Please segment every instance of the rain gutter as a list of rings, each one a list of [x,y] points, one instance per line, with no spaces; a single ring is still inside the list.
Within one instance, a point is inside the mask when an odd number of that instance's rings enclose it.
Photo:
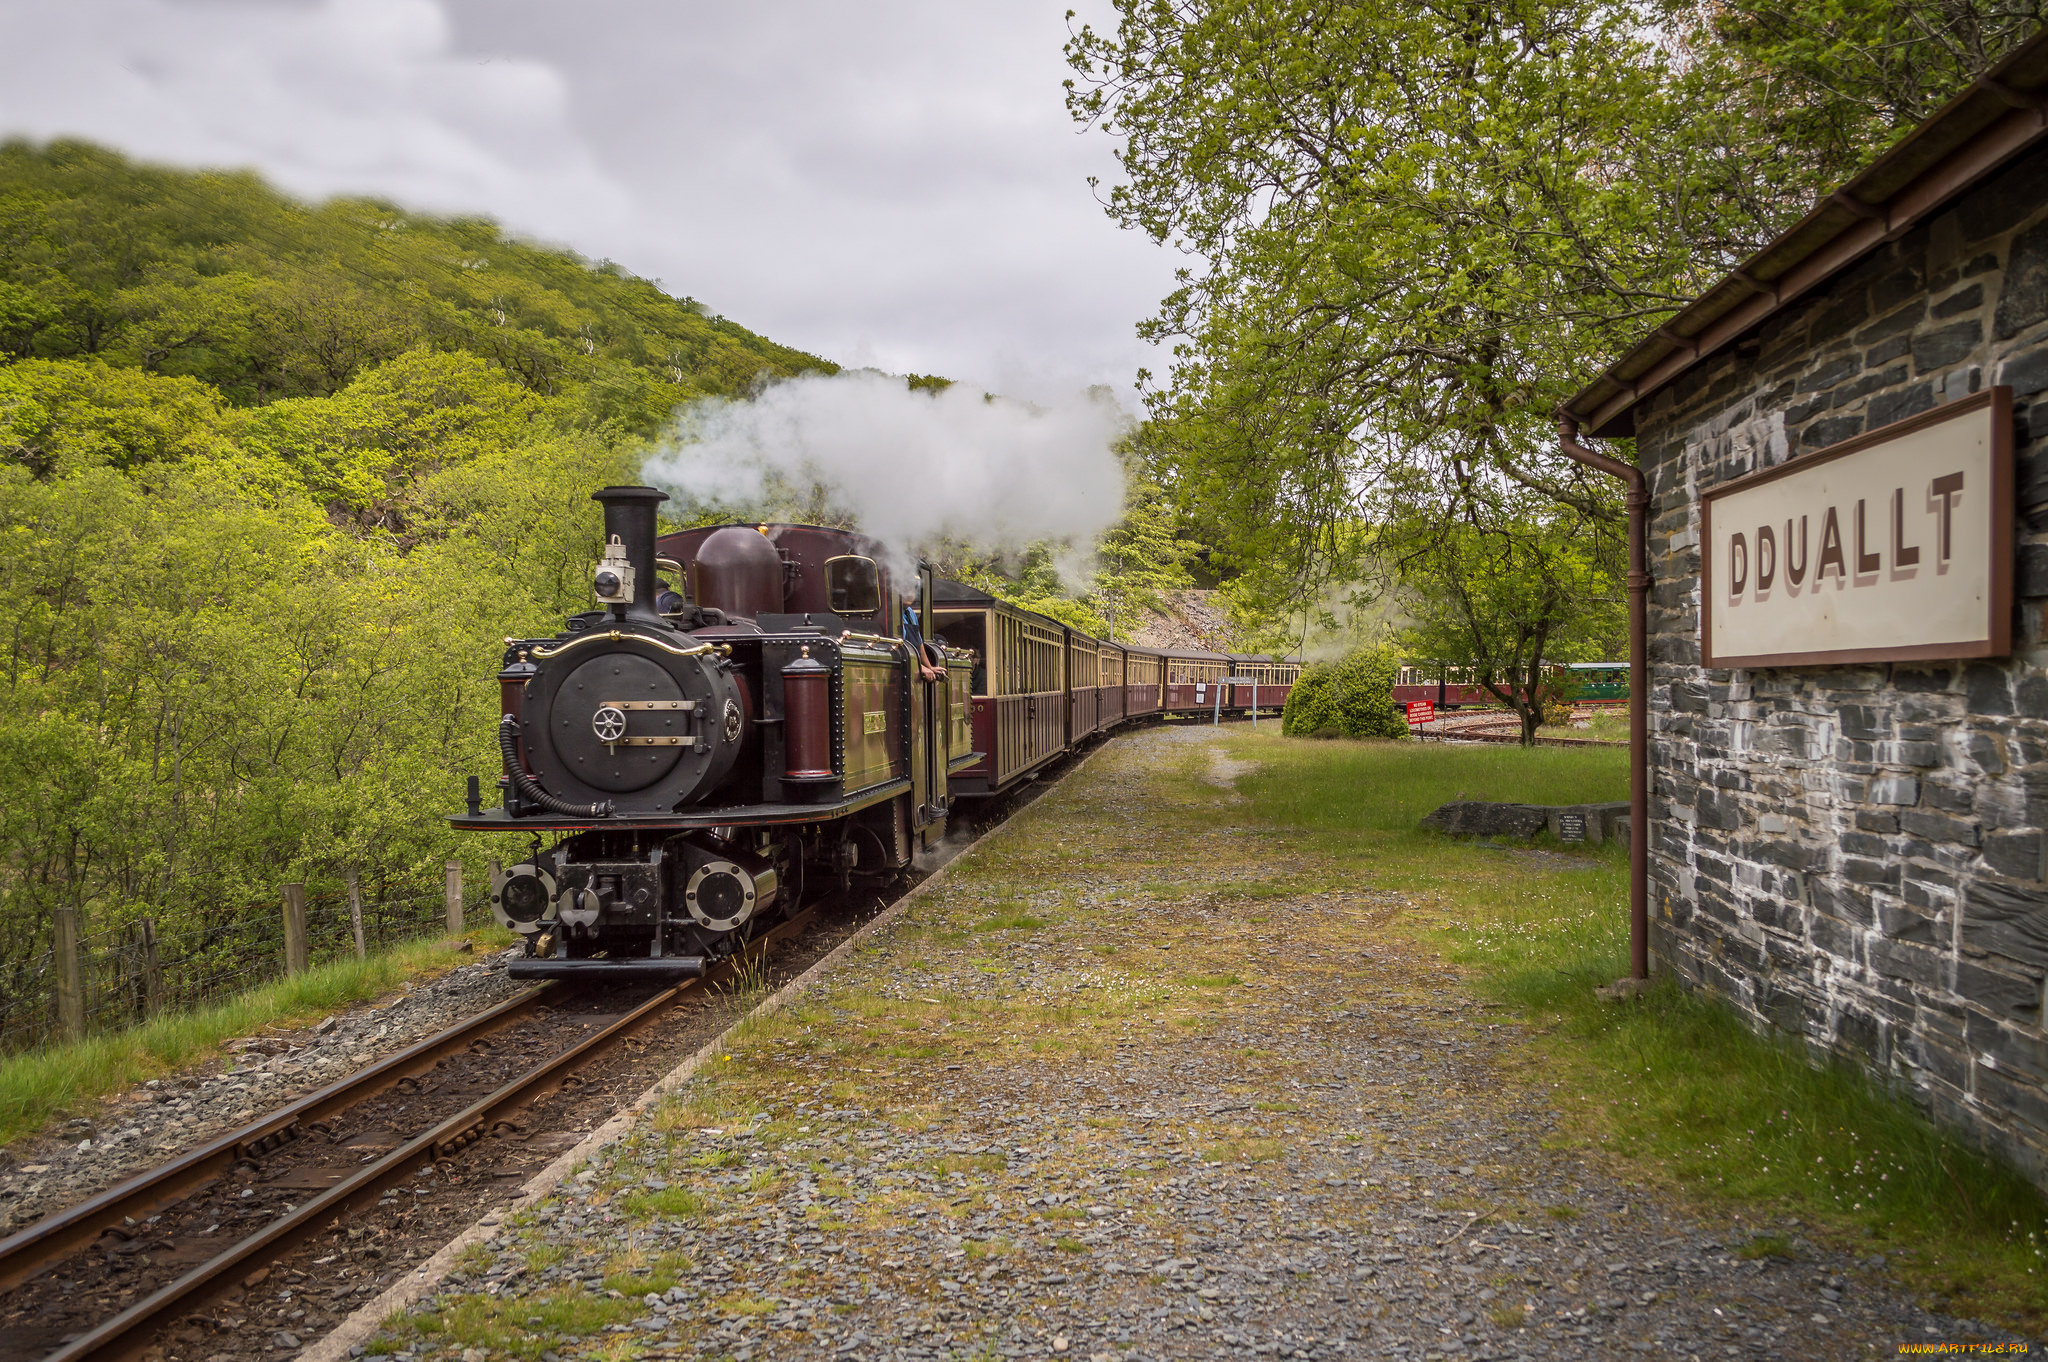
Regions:
[[[1639,468],[1586,447],[1578,441],[1579,420],[1568,413],[1559,414],[1559,451],[1574,460],[1625,483],[1628,531],[1627,572],[1630,685],[1629,716],[1630,825],[1629,836],[1630,876],[1629,904],[1631,977],[1642,982],[1649,978],[1648,931],[1648,752],[1647,737],[1648,677],[1646,661],[1648,592],[1647,527],[1649,495],[1645,476]]]

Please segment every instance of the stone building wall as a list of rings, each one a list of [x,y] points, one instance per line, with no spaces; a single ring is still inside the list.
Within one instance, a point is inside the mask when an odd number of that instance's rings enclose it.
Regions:
[[[1912,1090],[1932,1114],[2007,1154],[2048,1187],[2048,1036],[2042,1025],[2048,965],[2048,523],[2048,152],[2031,153],[1638,407],[1638,453],[1652,488],[1650,660],[1652,944],[1661,966],[1730,1001],[1754,1020],[1804,1036],[1813,1047],[1853,1055]],[[1699,493],[1996,383],[2014,389],[2018,526],[2014,647],[2011,658],[1976,663],[1707,670],[1699,667]]]

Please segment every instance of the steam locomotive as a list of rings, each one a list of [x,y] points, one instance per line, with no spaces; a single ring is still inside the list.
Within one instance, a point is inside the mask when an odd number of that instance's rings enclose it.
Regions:
[[[598,608],[569,617],[559,635],[507,641],[500,674],[501,807],[485,810],[475,777],[457,829],[531,834],[530,855],[492,877],[492,914],[527,944],[512,977],[689,977],[833,887],[899,870],[943,838],[957,799],[999,795],[1078,743],[1127,719],[1167,712],[1278,709],[1297,666],[1272,659],[1132,648],[1099,641],[894,560],[879,543],[848,531],[798,525],[726,525],[657,536],[658,489],[610,486],[592,495],[604,508],[606,545],[591,577]]]

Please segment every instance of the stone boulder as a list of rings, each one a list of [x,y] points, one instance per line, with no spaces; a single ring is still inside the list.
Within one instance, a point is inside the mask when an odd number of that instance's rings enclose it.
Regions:
[[[1609,840],[1627,841],[1628,801],[1603,803],[1554,806],[1548,810],[1548,826],[1554,838],[1563,841],[1560,816],[1570,814],[1583,815],[1586,841],[1597,845]]]
[[[1597,845],[1612,839],[1626,845],[1629,838],[1629,806],[1627,801],[1559,806],[1541,806],[1499,802],[1459,800],[1445,804],[1420,820],[1422,827],[1443,833],[1461,836],[1531,838],[1546,828],[1561,841],[1561,816],[1577,814],[1584,818],[1586,842]]]
[[[1530,838],[1546,827],[1551,811],[1542,806],[1462,800],[1447,803],[1423,818],[1422,827],[1454,835],[1495,836]]]

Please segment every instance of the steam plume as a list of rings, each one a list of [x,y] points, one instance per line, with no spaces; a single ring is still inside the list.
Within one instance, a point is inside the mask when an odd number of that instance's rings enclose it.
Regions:
[[[961,384],[938,392],[911,389],[905,380],[865,369],[828,376],[812,374],[773,384],[750,400],[701,399],[682,410],[673,442],[648,460],[643,476],[698,510],[725,510],[738,515],[849,521],[867,534],[898,547],[913,548],[945,539],[993,551],[1047,539],[1088,544],[1121,514],[1124,477],[1113,447],[1128,421],[1106,394],[1092,394],[1047,408],[987,397]]]

